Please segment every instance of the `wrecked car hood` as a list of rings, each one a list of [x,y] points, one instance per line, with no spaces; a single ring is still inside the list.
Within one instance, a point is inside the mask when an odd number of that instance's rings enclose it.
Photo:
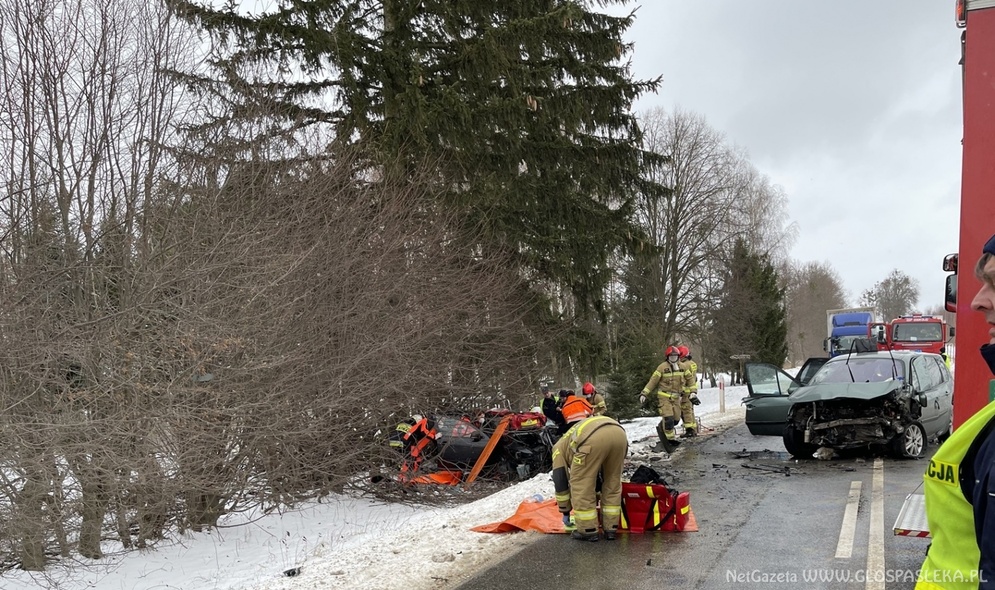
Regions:
[[[871,400],[885,395],[893,391],[900,389],[902,385],[902,381],[887,381],[885,382],[846,383],[824,383],[801,388],[791,394],[789,399],[793,403],[803,403],[841,399]]]

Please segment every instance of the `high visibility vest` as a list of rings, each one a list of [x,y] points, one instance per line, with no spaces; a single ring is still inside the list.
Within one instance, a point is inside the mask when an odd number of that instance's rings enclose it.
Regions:
[[[980,550],[977,543],[973,507],[969,499],[964,496],[960,483],[960,469],[967,453],[979,434],[995,416],[995,403],[989,403],[957,429],[940,447],[931,459],[924,475],[924,490],[927,520],[932,540],[925,560],[919,573],[916,590],[977,590],[979,583],[979,572]]]

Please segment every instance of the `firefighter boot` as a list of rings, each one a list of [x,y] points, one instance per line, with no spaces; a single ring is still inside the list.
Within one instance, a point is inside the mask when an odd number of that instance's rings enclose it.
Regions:
[[[659,439],[649,450],[652,452],[668,452],[667,447],[664,442],[666,438],[663,427],[663,422],[661,421],[656,428],[657,434],[658,432]]]
[[[670,417],[663,418],[663,424],[660,429],[662,435],[660,439],[665,451],[669,454],[674,452],[680,444],[680,441],[676,439],[674,430],[675,424],[674,419]]]
[[[587,529],[583,531],[575,530],[570,534],[573,539],[584,541],[595,542],[599,541],[599,535],[597,529]]]
[[[604,529],[604,537],[606,541],[612,541],[616,540],[616,529]]]
[[[690,438],[695,437],[697,436],[696,429],[694,428],[685,428],[684,432],[682,433],[681,438]]]

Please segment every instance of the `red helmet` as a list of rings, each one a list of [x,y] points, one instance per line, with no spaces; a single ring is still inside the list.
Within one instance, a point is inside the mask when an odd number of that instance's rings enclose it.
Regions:
[[[678,347],[680,357],[687,357],[689,354],[689,348],[686,346],[682,345]]]
[[[680,356],[680,351],[678,347],[674,346],[669,346],[666,350],[664,355],[670,357],[668,356],[675,355]]]
[[[585,382],[582,388],[582,393],[586,396],[590,396],[595,392],[595,388],[591,382]]]

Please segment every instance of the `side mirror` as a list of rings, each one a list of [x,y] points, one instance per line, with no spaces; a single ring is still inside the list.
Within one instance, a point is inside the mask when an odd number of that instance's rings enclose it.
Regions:
[[[945,288],[945,310],[951,312],[956,312],[957,288],[957,274],[951,274],[946,277]],[[951,328],[952,333],[953,328]]]
[[[949,337],[952,338],[955,336],[955,327],[951,326],[949,328]]]
[[[949,272],[957,273],[958,269],[958,254],[954,253],[955,254],[949,254],[944,257],[942,266],[942,270]]]
[[[928,399],[925,393],[922,393],[918,394],[918,400],[921,407],[926,407],[928,404]]]

